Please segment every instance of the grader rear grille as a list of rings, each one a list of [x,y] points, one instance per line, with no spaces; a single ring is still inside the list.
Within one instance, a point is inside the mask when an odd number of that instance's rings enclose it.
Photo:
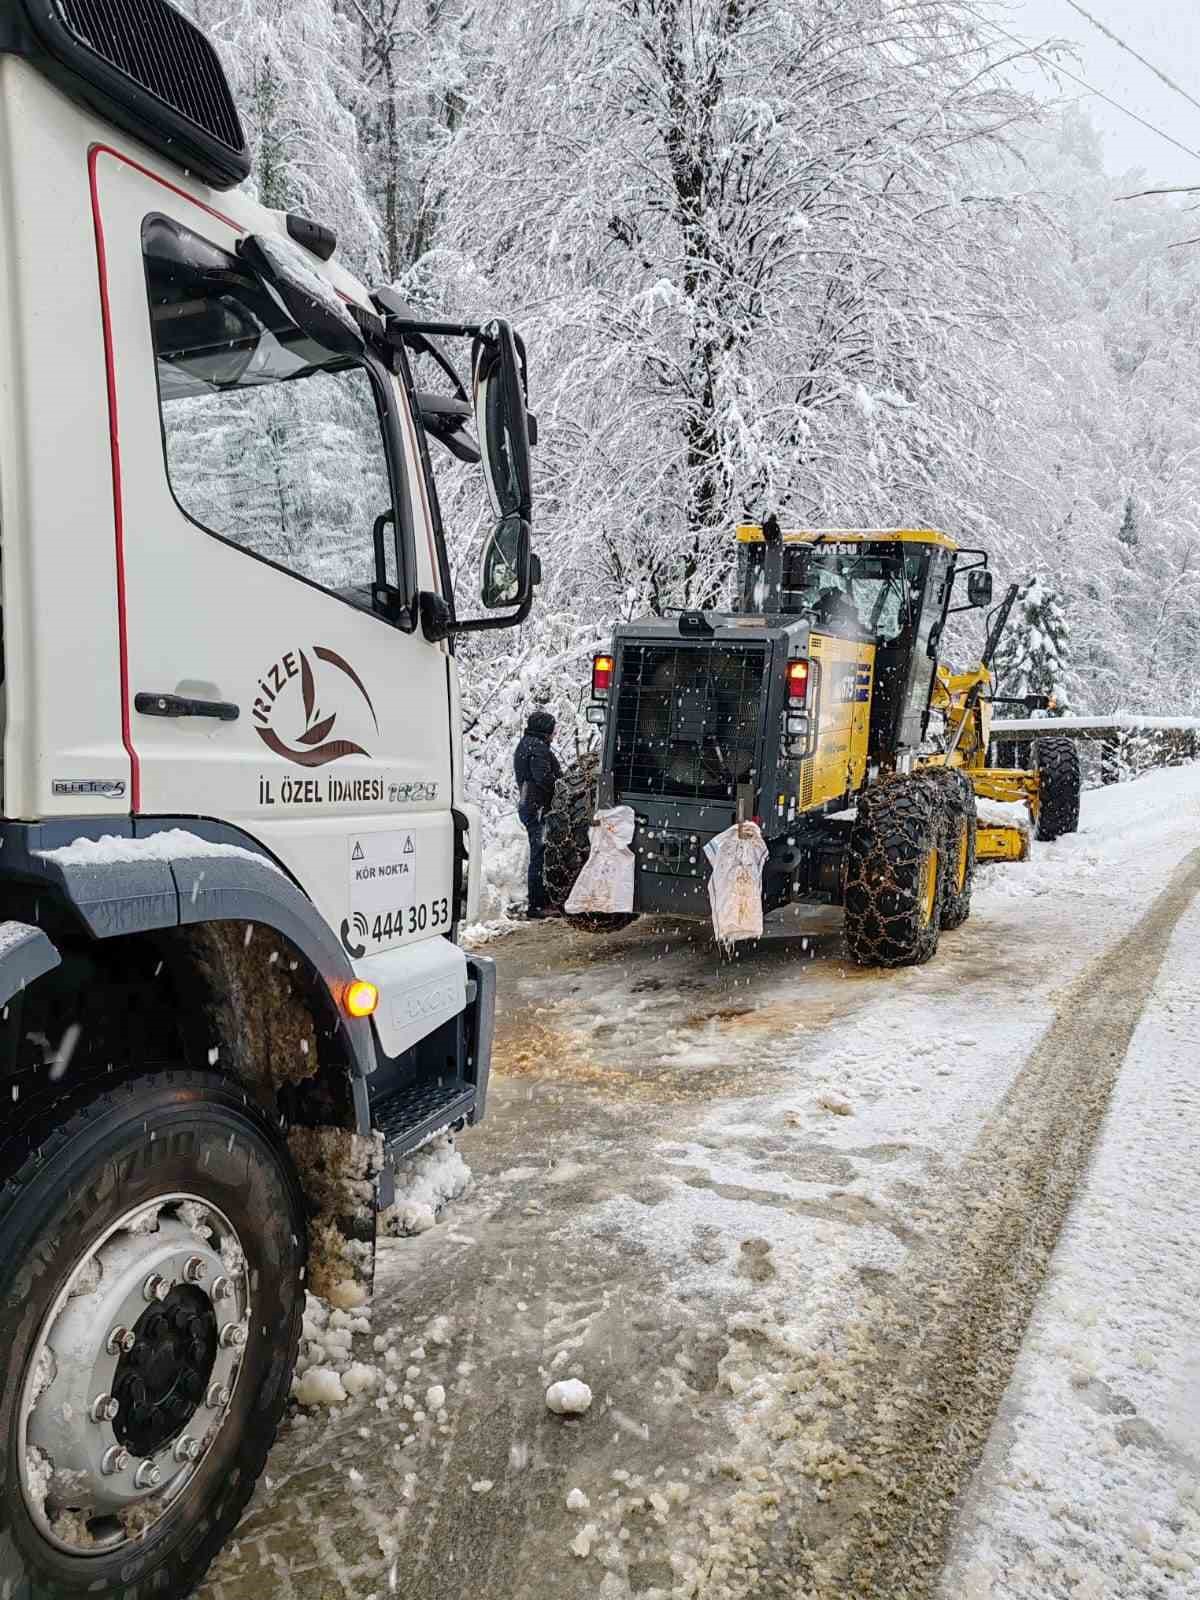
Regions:
[[[617,795],[661,796],[700,801],[733,801],[738,785],[754,779],[763,689],[765,658],[762,646],[693,646],[625,643],[622,648],[617,687],[614,785]]]

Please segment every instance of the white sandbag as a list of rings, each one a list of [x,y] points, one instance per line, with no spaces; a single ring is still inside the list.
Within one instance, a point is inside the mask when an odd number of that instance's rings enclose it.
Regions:
[[[708,886],[715,936],[723,943],[760,938],[763,932],[762,873],[768,850],[758,825],[752,821],[730,827],[714,837],[704,848],[712,869]]]
[[[628,913],[633,911],[635,859],[631,846],[636,822],[634,810],[626,805],[597,812],[591,826],[589,856],[565,904],[566,913]]]

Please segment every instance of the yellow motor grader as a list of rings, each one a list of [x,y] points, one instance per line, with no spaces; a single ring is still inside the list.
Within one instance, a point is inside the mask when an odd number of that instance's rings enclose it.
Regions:
[[[596,810],[628,805],[635,817],[633,906],[619,913],[585,913],[567,920],[592,932],[624,926],[641,912],[708,916],[706,845],[736,823],[757,823],[767,850],[761,874],[764,912],[798,901],[843,905],[848,949],[864,965],[899,966],[932,956],[940,933],[967,919],[976,860],[1021,860],[1029,853],[1029,831],[1023,824],[977,819],[976,798],[1026,802],[1038,838],[1052,839],[1077,827],[1080,783],[1076,746],[1051,734],[1034,742],[1034,765],[1027,771],[987,766],[993,696],[991,665],[1016,589],[995,609],[980,665],[962,674],[939,663],[939,644],[949,614],[992,603],[987,552],[965,549],[941,532],[920,529],[783,531],[774,517],[738,528],[738,599],[733,613],[694,612],[618,625],[610,648],[594,658],[590,720],[602,730],[600,746],[565,775],[546,825],[546,883],[552,898],[565,902],[588,854],[589,825]]]

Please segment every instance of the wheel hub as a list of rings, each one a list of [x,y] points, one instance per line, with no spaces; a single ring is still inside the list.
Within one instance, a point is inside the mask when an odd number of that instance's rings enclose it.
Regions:
[[[84,1256],[44,1322],[29,1365],[21,1411],[23,1487],[29,1508],[45,1537],[73,1553],[109,1549],[153,1524],[194,1474],[227,1418],[248,1338],[249,1286],[243,1255],[233,1229],[216,1209],[189,1196],[163,1198],[122,1217]]]
[[[111,1392],[119,1407],[113,1426],[116,1439],[136,1456],[153,1456],[185,1427],[204,1402],[218,1351],[218,1326],[214,1307],[201,1288],[188,1284],[174,1284],[164,1301],[146,1309],[133,1330],[136,1342],[130,1351],[119,1358]]]

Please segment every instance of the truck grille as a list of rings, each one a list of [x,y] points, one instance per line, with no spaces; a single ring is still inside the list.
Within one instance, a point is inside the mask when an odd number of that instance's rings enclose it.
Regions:
[[[690,646],[624,643],[618,668],[614,776],[616,795],[669,796],[694,800],[733,801],[738,785],[754,778],[764,671],[764,648],[752,645],[708,645]]]
[[[234,153],[244,150],[244,137],[236,109],[212,44],[166,0],[52,0],[56,12],[78,43]]]

